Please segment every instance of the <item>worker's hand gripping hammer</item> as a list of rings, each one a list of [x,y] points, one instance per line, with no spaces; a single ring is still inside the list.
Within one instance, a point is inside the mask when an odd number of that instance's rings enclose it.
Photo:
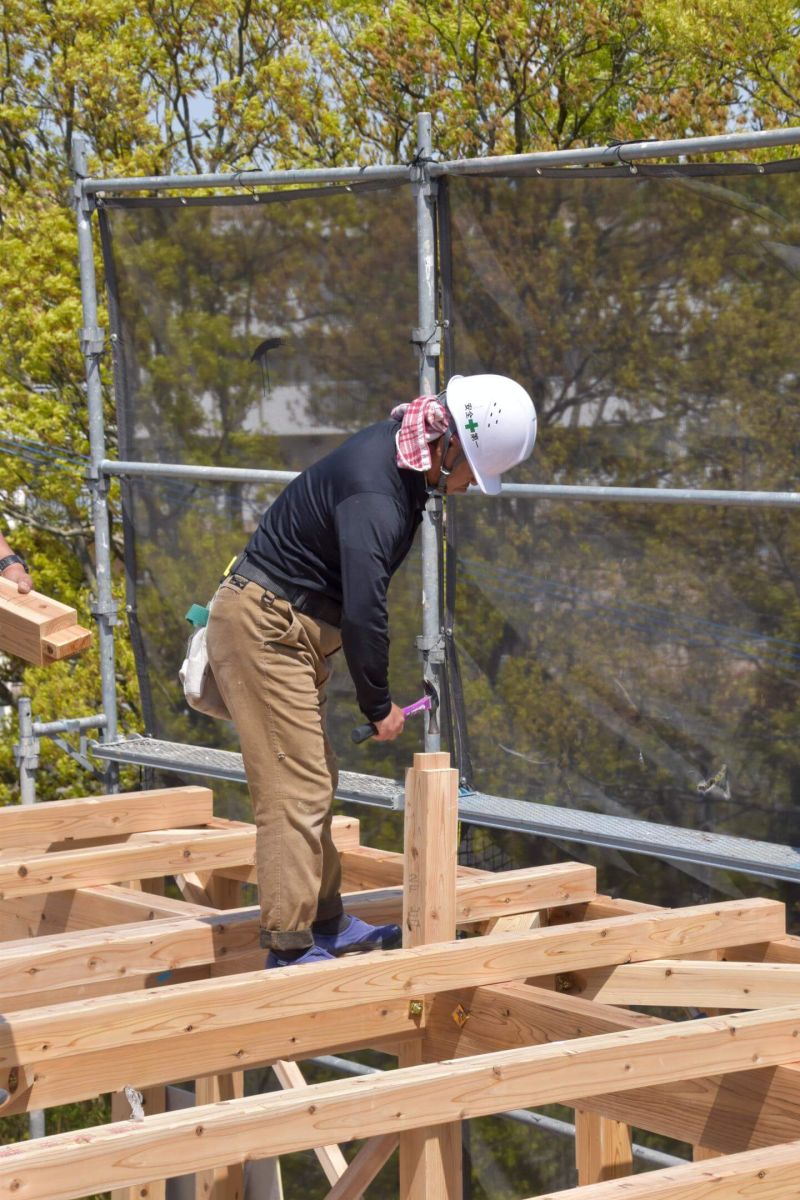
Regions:
[[[403,709],[404,719],[421,712],[428,711],[435,712],[438,706],[437,698],[432,686],[426,682],[426,695]],[[378,731],[375,723],[369,722],[354,728],[351,732],[351,740],[357,744],[363,742],[376,735]]]

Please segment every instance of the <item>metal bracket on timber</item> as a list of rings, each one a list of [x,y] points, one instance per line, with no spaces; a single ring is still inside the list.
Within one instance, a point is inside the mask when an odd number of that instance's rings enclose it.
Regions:
[[[117,1105],[114,1125],[0,1147],[0,1200],[67,1200],[110,1189],[114,1200],[163,1195],[163,1179],[194,1172],[196,1195],[211,1200],[242,1200],[246,1162],[316,1147],[329,1181],[328,1200],[357,1200],[400,1144],[399,1200],[456,1200],[462,1193],[461,1121],[522,1106],[562,1102],[575,1106],[580,1189],[558,1195],[560,1200],[693,1200],[705,1179],[703,1163],[633,1178],[629,1125],[689,1141],[712,1162],[721,1200],[742,1195],[777,1200],[800,1175],[800,1047],[800,941],[786,936],[783,905],[756,898],[670,910],[598,896],[593,870],[575,863],[493,874],[456,867],[457,777],[446,754],[417,754],[406,779],[405,856],[361,846],[357,821],[335,817],[332,830],[343,861],[347,909],[370,921],[403,923],[404,949],[265,974],[257,908],[241,908],[241,883],[253,880],[254,827],[213,817],[211,792],[198,786],[0,809],[0,935],[4,965],[0,986],[0,1139],[3,1116],[117,1092],[129,1083],[147,1096],[144,1121],[131,1121]],[[399,1071],[307,1087],[296,1061],[371,1046],[398,1055]],[[668,1022],[621,1006],[629,1004],[750,1010],[703,1020]],[[166,1084],[198,1075],[195,1108],[181,1112],[159,1112]],[[288,1091],[244,1097],[243,1070],[273,1064]],[[179,878],[186,901],[134,890],[143,881],[156,888],[164,878]],[[348,1166],[337,1145],[358,1139],[364,1143]],[[477,935],[456,941],[460,926]]]

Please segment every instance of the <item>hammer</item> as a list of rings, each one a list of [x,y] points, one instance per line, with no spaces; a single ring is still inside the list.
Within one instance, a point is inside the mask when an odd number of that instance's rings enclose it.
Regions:
[[[402,709],[405,719],[422,711],[431,711],[434,715],[438,707],[438,698],[432,684],[427,681],[425,683],[426,695]],[[359,744],[374,736],[378,731],[375,723],[369,722],[354,728],[351,732],[351,739],[354,743]],[[432,721],[436,718],[432,715]]]

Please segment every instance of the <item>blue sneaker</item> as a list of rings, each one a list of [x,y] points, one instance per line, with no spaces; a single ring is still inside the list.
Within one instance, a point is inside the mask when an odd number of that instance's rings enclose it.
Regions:
[[[378,949],[388,950],[400,947],[402,943],[402,932],[400,927],[396,925],[373,926],[351,915],[345,928],[335,934],[324,934],[314,933],[315,943],[319,949],[335,957],[345,954],[366,952]]]
[[[280,952],[270,950],[266,960],[266,969],[278,968],[333,960],[334,955],[316,945],[312,945],[307,951],[296,959],[290,960],[283,958]]]

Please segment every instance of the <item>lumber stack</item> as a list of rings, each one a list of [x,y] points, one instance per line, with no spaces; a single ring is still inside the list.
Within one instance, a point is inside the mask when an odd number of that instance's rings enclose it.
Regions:
[[[242,1200],[245,1162],[314,1147],[333,1200],[357,1200],[399,1144],[399,1200],[457,1200],[461,1195],[461,1122],[523,1106],[565,1103],[576,1109],[576,1187],[557,1200],[752,1200],[783,1200],[796,1195],[800,1166],[800,942],[787,936],[782,905],[759,898],[668,910],[598,895],[593,869],[576,863],[492,875],[455,866],[457,777],[444,755],[417,755],[407,780],[405,857],[361,845],[357,820],[334,818],[349,910],[374,921],[402,920],[404,949],[264,973],[256,907],[243,905],[242,884],[253,880],[254,828],[214,817],[209,789],[189,787],[0,809],[0,1088],[8,1093],[2,1116],[113,1093],[112,1125],[0,1148],[0,1200],[71,1200],[111,1188],[112,1200],[165,1196],[164,1179],[193,1172],[198,1199]],[[310,1057],[375,1046],[399,1057],[398,1071],[307,1087],[298,1063]],[[693,1143],[697,1163],[633,1177],[630,1126]],[[271,1064],[285,1091],[244,1097],[243,1069]],[[163,1112],[164,1085],[199,1075],[193,1109]],[[124,1090],[129,1084],[144,1093],[146,1118],[133,1122]],[[662,1010],[717,1009],[719,1015],[668,1021],[657,1014]],[[355,1140],[362,1146],[349,1163],[338,1144]]]
[[[92,632],[78,624],[76,610],[34,590],[22,595],[14,583],[0,577],[0,652],[17,656],[32,664],[41,666],[77,654],[91,644]]]

